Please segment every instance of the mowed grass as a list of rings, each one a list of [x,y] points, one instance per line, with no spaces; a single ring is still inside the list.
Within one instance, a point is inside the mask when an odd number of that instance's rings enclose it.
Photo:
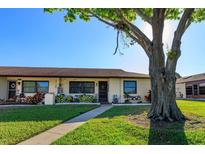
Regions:
[[[147,112],[150,108],[147,106],[121,106],[115,107],[105,112],[99,116],[89,121],[80,127],[54,142],[53,144],[60,144],[62,145],[67,144],[88,145],[86,144],[97,145],[120,145],[157,144],[205,144],[205,102],[195,101],[183,101],[179,100],[181,101],[177,101],[180,108],[185,115],[192,118],[192,121],[180,122],[176,122],[172,123],[166,127],[163,127],[159,129],[156,129],[151,122],[148,126],[138,124],[138,121],[136,119],[136,123],[128,119],[134,119],[140,115],[146,117]],[[140,122],[147,121],[145,120]]]
[[[56,125],[70,119],[83,113],[98,107],[97,105],[57,105],[55,106],[37,106],[21,108],[5,109],[0,109],[0,144],[15,144],[20,142],[48,129],[55,126]]]

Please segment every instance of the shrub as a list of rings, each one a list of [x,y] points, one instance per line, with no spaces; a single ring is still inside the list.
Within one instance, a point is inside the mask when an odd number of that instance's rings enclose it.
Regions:
[[[33,103],[36,104],[42,102],[44,98],[45,94],[43,93],[36,93],[33,97]]]
[[[80,102],[78,98],[74,98],[74,102]]]
[[[27,96],[26,99],[26,103],[31,104],[33,104],[33,97],[31,96]]]
[[[5,103],[4,99],[0,99],[0,104],[5,104]]]
[[[26,103],[33,104],[37,104],[43,101],[45,94],[43,93],[37,93],[33,96],[27,96],[25,99]]]
[[[92,95],[87,95],[83,94],[85,95],[81,95],[78,97],[78,101],[81,102],[96,102],[96,98]]]
[[[65,101],[65,95],[64,94],[60,94],[60,95],[55,96],[55,102],[58,103],[64,103]]]
[[[149,90],[148,93],[148,95],[144,97],[145,101],[151,102],[151,90]]]
[[[84,95],[86,94],[82,95],[78,96],[80,97],[74,98],[71,96],[66,96],[63,94],[59,94],[61,95],[57,95],[55,98],[55,102],[57,103],[72,102],[96,102],[96,100],[94,96],[92,95]]]
[[[65,102],[73,102],[73,97],[71,96],[66,96],[65,98]]]

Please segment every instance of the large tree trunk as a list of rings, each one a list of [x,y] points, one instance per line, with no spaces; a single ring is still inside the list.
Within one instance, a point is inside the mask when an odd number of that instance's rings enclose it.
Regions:
[[[152,23],[153,39],[152,44],[153,42],[152,48],[151,55],[149,58],[149,72],[151,79],[151,92],[152,90],[151,100],[152,104],[148,117],[155,120],[167,120],[169,121],[180,120],[184,119],[184,117],[180,110],[177,106],[176,102],[175,83],[176,85],[175,73],[177,61],[180,55],[178,53],[178,55],[174,57],[170,57],[168,56],[166,65],[165,63],[165,57],[163,48],[163,44],[162,40],[163,36],[164,21],[165,15],[165,9],[154,9],[153,19]],[[180,51],[180,43],[178,40],[178,43],[174,43],[172,47],[173,52],[174,51]]]
[[[148,117],[154,120],[166,120],[171,121],[180,120],[184,120],[184,117],[179,108],[177,107],[176,100],[175,85],[176,81],[175,77],[175,73],[170,73],[166,72],[166,69],[164,72],[156,70],[156,66],[152,66],[151,64],[150,68],[151,72],[150,71],[151,83],[151,92],[152,90],[151,101],[152,105],[150,110],[148,114]]]
[[[166,120],[171,121],[180,120],[184,120],[184,117],[180,110],[177,106],[176,101],[176,91],[175,87],[176,85],[176,81],[175,74],[177,61],[178,57],[171,59],[168,58],[165,66],[165,61],[164,52],[162,47],[162,43],[154,43],[152,52],[154,53],[149,59],[149,72],[151,79],[151,92],[152,90],[151,100],[152,104],[148,117],[155,120]]]

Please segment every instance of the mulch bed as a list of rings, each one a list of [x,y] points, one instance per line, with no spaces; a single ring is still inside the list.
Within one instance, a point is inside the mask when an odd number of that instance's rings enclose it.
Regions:
[[[182,126],[188,129],[192,129],[199,128],[205,129],[205,117],[201,117],[191,114],[186,115],[186,118],[187,120],[179,122],[175,122],[161,121],[151,121],[151,120],[147,118],[147,113],[143,113],[138,115],[133,115],[129,116],[127,120],[139,126],[141,126],[145,128],[149,128],[156,129],[156,130],[169,128],[170,129],[181,129]]]

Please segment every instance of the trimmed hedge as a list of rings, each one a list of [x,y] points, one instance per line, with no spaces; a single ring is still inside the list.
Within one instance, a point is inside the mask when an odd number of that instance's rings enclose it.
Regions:
[[[94,103],[97,102],[96,98],[92,95],[87,95],[83,94],[85,95],[80,95],[77,99],[78,102],[90,102]]]
[[[94,103],[98,101],[96,100],[95,96],[91,95],[85,95],[87,94],[79,95],[80,96],[74,99],[73,96],[67,96],[63,94],[59,94],[61,95],[57,95],[55,98],[55,102],[58,103],[73,102],[87,102]]]

